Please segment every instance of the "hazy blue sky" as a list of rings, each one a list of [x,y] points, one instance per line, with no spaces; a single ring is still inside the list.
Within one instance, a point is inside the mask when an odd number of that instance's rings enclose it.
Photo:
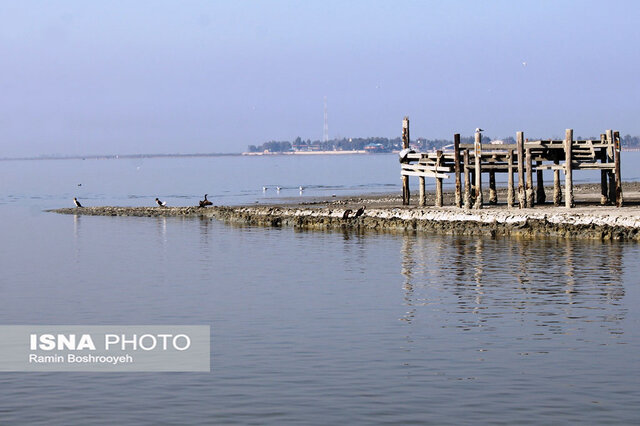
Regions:
[[[399,136],[403,115],[411,116],[413,137],[451,138],[453,133],[471,134],[478,125],[486,129],[490,137],[505,137],[523,129],[526,135],[548,137],[564,135],[564,128],[573,127],[577,135],[596,135],[608,127],[618,129],[623,133],[640,134],[640,1],[116,1],[7,1],[0,1],[0,157],[57,153],[236,152],[268,140],[321,139],[323,130],[323,96],[328,98],[330,137]]]

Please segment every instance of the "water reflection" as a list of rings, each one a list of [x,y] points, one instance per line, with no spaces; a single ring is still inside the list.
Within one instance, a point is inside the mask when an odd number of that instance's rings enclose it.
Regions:
[[[543,328],[542,334],[571,332],[592,322],[606,323],[610,333],[620,334],[619,323],[625,318],[626,310],[621,303],[625,293],[623,282],[623,244],[572,240],[546,239],[530,240],[435,236],[417,238],[406,234],[402,241],[401,273],[404,278],[402,284],[404,303],[407,311],[400,319],[409,323],[415,318],[428,313],[419,307],[438,302],[437,308],[448,310],[457,317],[455,326],[466,330],[483,327],[493,327],[505,320],[529,320]]]

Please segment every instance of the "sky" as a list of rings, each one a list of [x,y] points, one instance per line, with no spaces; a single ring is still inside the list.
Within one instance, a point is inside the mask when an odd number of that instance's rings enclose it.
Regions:
[[[524,130],[526,137],[563,138],[565,128],[573,128],[576,135],[595,136],[610,128],[625,134],[640,135],[640,1],[510,1],[311,1],[138,1],[0,1],[0,157],[52,155],[225,152],[238,152],[270,140],[323,139],[324,97],[327,97],[329,137],[400,137],[403,116],[411,117],[411,137],[451,139],[453,134],[471,135],[476,127],[482,127],[491,138],[503,138]]]

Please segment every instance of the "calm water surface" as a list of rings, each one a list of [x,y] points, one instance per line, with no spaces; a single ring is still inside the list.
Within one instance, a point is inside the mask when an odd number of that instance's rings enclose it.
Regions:
[[[212,373],[0,373],[0,424],[338,424],[636,423],[640,420],[640,331],[639,250],[637,244],[576,241],[500,239],[342,232],[319,232],[227,226],[216,221],[178,218],[74,217],[41,212],[47,208],[67,206],[76,194],[88,205],[150,205],[157,195],[173,204],[193,204],[207,191],[217,204],[264,202],[299,196],[297,186],[308,187],[303,196],[399,190],[397,163],[392,156],[343,157],[196,159],[0,162],[0,324],[209,324],[212,331]],[[282,193],[262,192],[262,185],[284,186]]]

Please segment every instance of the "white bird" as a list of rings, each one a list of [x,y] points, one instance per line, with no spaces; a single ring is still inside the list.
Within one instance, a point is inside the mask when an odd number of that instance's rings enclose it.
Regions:
[[[480,128],[476,128],[475,131],[476,133],[481,132],[485,131],[484,130]]]
[[[527,66],[527,62],[525,61],[523,61],[522,64],[525,68]]]
[[[299,186],[299,190],[302,192],[304,190],[303,186]]]
[[[265,186],[264,185],[262,189],[264,193],[265,192],[266,192],[268,188]]]
[[[281,191],[281,187],[277,186],[279,187],[276,187],[278,193],[279,192]]]

